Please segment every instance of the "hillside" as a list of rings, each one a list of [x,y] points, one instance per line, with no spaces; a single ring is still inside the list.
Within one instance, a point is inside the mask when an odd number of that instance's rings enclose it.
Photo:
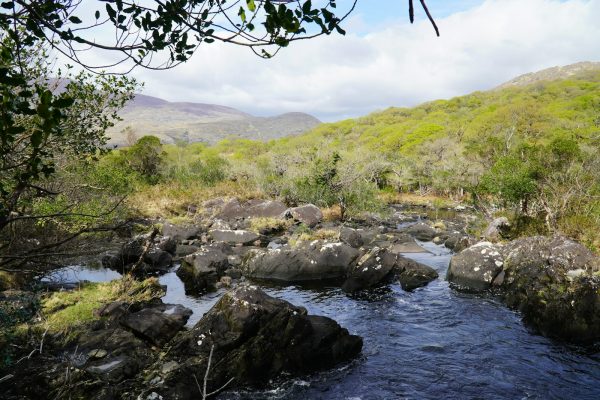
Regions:
[[[533,84],[537,82],[549,81],[563,79],[568,79],[572,77],[577,77],[581,78],[588,73],[592,76],[596,72],[600,70],[600,62],[581,62],[564,66],[558,66],[549,68],[536,72],[528,73],[517,77],[498,86],[497,89],[501,89],[516,86],[525,86]]]
[[[183,102],[170,102],[154,97],[138,94],[119,114],[124,119],[108,131],[110,139],[109,144],[120,146],[128,144],[125,129],[130,127],[136,136],[153,135],[159,137],[163,143],[173,143],[179,140],[187,142],[203,142],[212,144],[229,137],[235,137],[266,140],[302,133],[318,125],[320,121],[314,117],[303,113],[288,113],[270,117],[256,117],[233,108],[218,105]]]

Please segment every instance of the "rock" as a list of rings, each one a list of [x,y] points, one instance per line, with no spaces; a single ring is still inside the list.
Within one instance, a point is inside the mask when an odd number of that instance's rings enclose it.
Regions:
[[[304,224],[309,227],[313,227],[319,223],[323,220],[323,215],[320,209],[314,205],[310,204],[306,204],[301,206],[288,209],[284,214],[285,218],[293,218],[294,220]]]
[[[158,240],[157,248],[161,250],[167,252],[173,256],[176,255],[177,249],[177,241],[174,239],[170,237],[163,237]]]
[[[245,387],[266,387],[269,382],[282,374],[299,375],[334,366],[339,363],[347,361],[359,354],[362,347],[361,337],[351,335],[334,321],[326,317],[307,315],[306,310],[281,300],[269,296],[255,287],[243,285],[225,294],[219,301],[190,331],[178,336],[166,358],[175,360],[180,364],[173,373],[163,374],[164,382],[157,387],[147,388],[168,398],[187,399],[197,398],[197,393],[189,388],[196,387],[194,376],[205,369],[212,348],[213,354],[208,380],[208,391],[215,390],[230,381],[228,388]]]
[[[220,219],[216,219],[211,223],[210,228],[214,230],[231,230],[231,225],[224,221]]]
[[[278,201],[269,200],[263,201],[261,200],[249,206],[247,210],[247,217],[254,218],[276,218],[286,211],[287,207],[282,202]]]
[[[419,240],[424,241],[431,241],[437,234],[436,230],[430,226],[424,223],[418,223],[413,225],[406,230],[406,232],[414,237]]]
[[[106,350],[102,349],[93,349],[88,352],[88,357],[92,359],[100,359],[106,357],[108,353]]]
[[[428,284],[439,277],[438,273],[433,268],[410,259],[402,257],[398,257],[396,261],[397,278],[400,283],[403,290],[407,291],[411,291],[420,287],[426,286]]]
[[[177,270],[177,274],[184,283],[186,293],[202,293],[216,289],[214,285],[224,273],[229,265],[228,260],[228,256],[225,252],[222,244],[205,245],[196,253],[186,256],[182,261],[181,267]]]
[[[222,242],[234,245],[237,244],[245,245],[249,245],[261,239],[260,235],[254,232],[242,230],[210,230],[209,234],[215,242]]]
[[[509,220],[505,217],[501,217],[495,219],[491,222],[483,233],[483,237],[488,241],[494,242],[500,240],[504,235],[510,226]]]
[[[402,253],[425,253],[429,252],[416,243],[414,239],[410,236],[406,234],[402,234],[394,237],[394,244],[391,245],[390,250],[393,253],[399,254]]]
[[[195,245],[191,245],[187,244],[188,245],[181,245],[177,246],[177,248],[175,256],[180,258],[192,254],[196,252],[200,249],[200,247]]]
[[[514,240],[504,246],[504,271],[506,275],[500,286],[507,306],[522,312],[525,321],[546,336],[555,337],[581,343],[592,343],[600,340],[600,260],[584,246],[561,236],[547,237],[538,236]]]
[[[356,265],[352,267],[345,282],[343,284],[341,289],[345,292],[353,292],[373,287],[381,283],[386,281],[389,277],[396,264],[397,255],[386,250],[375,247],[369,252],[362,256]]]
[[[146,264],[150,267],[153,272],[159,270],[162,272],[166,272],[172,265],[172,255],[168,252],[155,248],[150,250],[145,254],[143,259]]]
[[[342,227],[340,230],[340,234],[339,238],[341,242],[346,244],[354,248],[360,248],[364,243],[361,235],[358,230],[346,227]]]
[[[472,240],[469,236],[457,232],[450,234],[444,243],[444,247],[448,248],[456,253],[460,252],[473,244]]]
[[[184,240],[192,239],[198,237],[201,232],[201,228],[192,224],[183,224],[179,225],[168,222],[165,222],[162,227],[162,235],[167,236],[173,239],[177,242]]]
[[[340,242],[332,243],[320,240],[316,240],[310,243],[302,243],[295,247],[287,245],[281,248],[273,250],[260,250],[249,253],[242,269],[245,276],[254,278],[290,282],[315,281],[329,279],[336,279],[345,277],[349,269],[359,254],[358,250]]]
[[[108,318],[114,320],[118,320],[124,315],[128,313],[127,307],[127,303],[122,301],[115,301],[104,305],[94,311],[94,315],[101,317]]]
[[[488,242],[480,242],[453,256],[450,262],[446,278],[450,282],[467,289],[478,290],[485,290],[490,288],[493,280],[503,269],[504,264],[501,247]]]
[[[189,309],[180,305],[163,304],[150,308],[145,308],[140,311],[130,314],[121,320],[121,325],[132,331],[135,334],[154,345],[161,346],[170,341],[178,331],[182,329],[193,312]]]

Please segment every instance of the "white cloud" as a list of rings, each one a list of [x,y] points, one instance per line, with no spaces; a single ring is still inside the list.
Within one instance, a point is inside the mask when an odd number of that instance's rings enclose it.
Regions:
[[[437,20],[443,37],[436,38],[430,25],[424,20],[409,26],[405,17],[385,27],[363,36],[350,33],[344,37],[337,35],[295,43],[271,60],[261,60],[246,49],[229,46],[215,45],[203,47],[189,62],[170,71],[155,72],[138,69],[133,74],[146,82],[145,94],[158,96],[173,101],[191,101],[229,105],[254,114],[269,115],[289,111],[305,111],[327,120],[360,115],[390,106],[408,106],[429,100],[465,94],[471,91],[488,89],[520,74],[553,66],[600,58],[600,0],[558,0],[486,0],[481,6]],[[357,17],[355,24],[364,23]]]

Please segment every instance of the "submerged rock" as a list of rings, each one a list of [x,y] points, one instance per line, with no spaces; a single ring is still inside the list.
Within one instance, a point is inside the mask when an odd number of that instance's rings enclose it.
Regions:
[[[287,245],[277,249],[257,250],[250,252],[247,256],[242,268],[245,276],[254,278],[290,282],[314,281],[319,280],[344,278],[359,254],[358,250],[340,242],[329,242],[316,240],[312,242],[304,242],[294,247]]]
[[[198,397],[194,376],[198,376],[205,371],[212,350],[212,361],[207,383],[210,392],[228,383],[228,388],[251,386],[264,388],[273,379],[283,374],[292,375],[304,374],[330,367],[349,360],[360,353],[362,346],[362,338],[350,334],[333,320],[326,317],[307,315],[306,310],[270,296],[255,287],[243,285],[225,294],[213,308],[190,330],[176,338],[169,353],[155,372],[160,378],[160,385],[145,388],[146,392],[156,392],[165,398],[192,399]],[[170,368],[164,368],[168,363]]]

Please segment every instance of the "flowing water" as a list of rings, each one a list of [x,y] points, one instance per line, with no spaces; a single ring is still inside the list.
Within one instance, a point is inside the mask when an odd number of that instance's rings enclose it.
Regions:
[[[348,400],[393,399],[600,399],[600,353],[568,346],[534,334],[524,327],[518,314],[509,310],[495,298],[461,293],[451,289],[446,281],[439,279],[411,293],[405,292],[396,283],[361,296],[347,296],[338,287],[262,286],[267,293],[308,309],[309,313],[329,316],[353,333],[364,338],[363,355],[350,363],[328,371],[301,378],[284,381],[273,390],[227,392],[218,397],[225,399],[344,399]],[[197,298],[185,295],[183,285],[175,272],[161,276],[160,281],[168,286],[165,303],[179,303],[195,311],[188,325],[193,325],[218,299],[223,292]],[[451,254],[443,247],[428,243],[422,243],[431,253],[405,255],[433,267],[444,277]]]

